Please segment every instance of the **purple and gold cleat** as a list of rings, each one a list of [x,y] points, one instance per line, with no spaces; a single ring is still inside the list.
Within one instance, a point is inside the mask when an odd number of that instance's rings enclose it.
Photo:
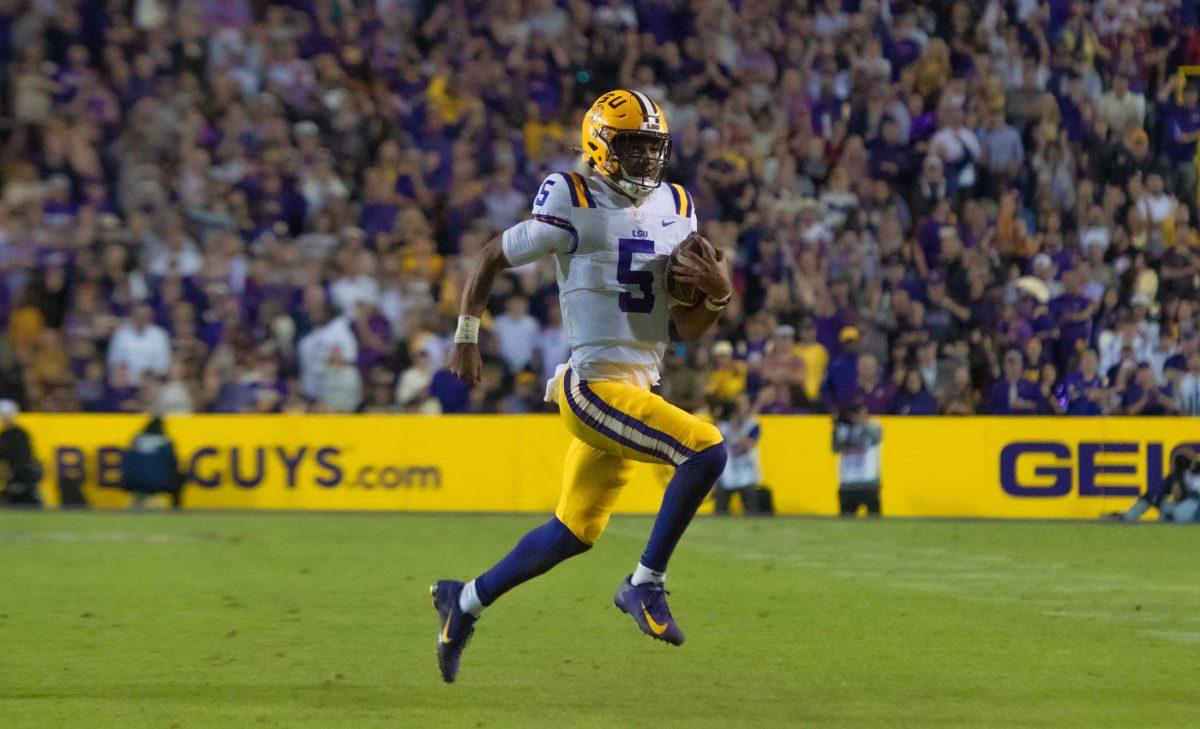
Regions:
[[[614,603],[618,609],[632,617],[640,630],[654,639],[659,640],[678,646],[684,643],[684,635],[671,614],[666,599],[667,592],[661,583],[644,583],[640,585],[633,585],[628,576],[620,586],[614,598]]]
[[[439,627],[437,649],[439,666],[443,680],[448,683],[454,682],[458,673],[460,657],[474,631],[475,616],[460,610],[459,597],[465,584],[460,581],[443,580],[431,586],[430,590],[435,608],[439,615]]]

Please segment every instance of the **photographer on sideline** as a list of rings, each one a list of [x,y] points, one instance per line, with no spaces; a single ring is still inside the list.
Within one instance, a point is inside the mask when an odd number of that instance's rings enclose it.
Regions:
[[[865,506],[869,516],[881,516],[880,497],[880,459],[882,436],[882,429],[879,424],[868,420],[867,407],[860,401],[855,401],[844,409],[838,416],[833,429],[832,450],[839,455],[839,491],[840,515],[845,516],[855,516],[860,506]]]
[[[1171,458],[1171,470],[1156,490],[1147,489],[1125,512],[1109,515],[1122,522],[1137,522],[1151,507],[1158,508],[1161,520],[1188,523],[1196,521],[1197,512],[1200,508],[1200,453],[1180,446]]]
[[[178,468],[178,461],[173,442],[166,436],[162,417],[154,416],[142,432],[135,436],[129,448],[123,453],[121,466],[122,476],[122,487],[133,494],[135,508],[140,506],[147,496],[157,493],[166,493],[170,495],[173,508],[181,508],[181,494],[184,479]]]
[[[31,439],[27,431],[14,422],[19,410],[14,400],[0,400],[0,464],[3,468],[3,482],[0,486],[0,505],[32,507],[42,507],[38,488],[42,475],[42,467],[33,454]]]
[[[725,418],[717,424],[729,447],[729,456],[724,470],[714,487],[715,514],[728,516],[733,495],[739,494],[745,515],[752,515],[760,513],[759,490],[762,486],[763,477],[759,459],[758,446],[761,431],[750,404],[749,397],[744,393],[739,393],[732,402],[725,407]]]

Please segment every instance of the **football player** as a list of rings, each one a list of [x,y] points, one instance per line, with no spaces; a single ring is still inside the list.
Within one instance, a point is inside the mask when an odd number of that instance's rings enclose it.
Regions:
[[[589,549],[604,531],[619,492],[630,476],[633,460],[675,467],[641,560],[617,590],[614,602],[650,637],[680,646],[685,637],[669,610],[663,585],[669,558],[704,498],[725,467],[726,451],[719,429],[666,402],[648,389],[657,383],[671,320],[684,340],[698,339],[719,317],[733,290],[722,253],[705,241],[681,250],[672,265],[673,282],[703,293],[694,304],[670,298],[665,283],[668,256],[698,228],[691,196],[681,185],[661,183],[672,145],[661,107],[641,92],[618,90],[600,96],[585,115],[582,125],[582,153],[590,173],[560,172],[547,176],[533,200],[532,218],[513,226],[482,249],[464,288],[455,340],[447,367],[469,385],[480,381],[479,321],[498,273],[550,255],[556,264],[561,310],[572,355],[548,383],[547,400],[557,401],[564,424],[573,437],[567,453],[562,491],[553,519],[525,535],[503,559],[471,581],[441,580],[430,589],[439,615],[438,658],[444,681],[455,680],[461,654],[483,609],[512,588]]]

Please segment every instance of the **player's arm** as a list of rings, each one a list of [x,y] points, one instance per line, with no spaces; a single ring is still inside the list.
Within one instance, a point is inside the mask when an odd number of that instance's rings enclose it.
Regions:
[[[688,342],[698,340],[712,325],[720,316],[720,311],[708,311],[703,303],[692,306],[681,306],[675,307],[671,310],[672,318],[681,339]]]
[[[482,366],[478,345],[480,318],[491,295],[496,278],[503,270],[532,262],[548,255],[573,253],[578,243],[578,234],[570,220],[571,202],[565,182],[556,172],[543,182],[532,208],[532,218],[518,223],[487,243],[480,251],[464,286],[455,340],[448,357],[447,368],[464,382],[473,385],[480,380]]]
[[[501,238],[497,237],[489,241],[480,251],[464,286],[455,341],[448,355],[448,369],[465,383],[473,385],[480,380],[482,365],[478,344],[478,333],[480,318],[493,289],[496,277],[510,265],[504,253]]]
[[[688,252],[681,253],[676,260],[672,275],[678,282],[694,285],[706,294],[705,299],[695,305],[687,306],[680,305],[671,308],[671,317],[681,338],[686,341],[693,341],[700,338],[720,317],[732,294],[732,285],[723,252],[712,245],[706,245],[699,248],[699,255]]]

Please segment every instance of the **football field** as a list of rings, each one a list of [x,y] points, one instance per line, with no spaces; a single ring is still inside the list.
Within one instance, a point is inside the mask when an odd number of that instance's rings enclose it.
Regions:
[[[597,548],[507,596],[483,615],[456,684],[441,683],[434,656],[437,625],[427,586],[438,577],[470,578],[500,555],[542,516],[195,513],[0,513],[0,726],[6,727],[728,727],[1194,727],[1200,710],[1196,681],[1200,644],[1200,530],[1147,525],[1133,527],[1080,523],[698,519],[680,547],[669,576],[672,608],[688,638],[681,649],[650,641],[611,605],[612,592],[638,558],[651,522],[646,518],[617,516]]]

